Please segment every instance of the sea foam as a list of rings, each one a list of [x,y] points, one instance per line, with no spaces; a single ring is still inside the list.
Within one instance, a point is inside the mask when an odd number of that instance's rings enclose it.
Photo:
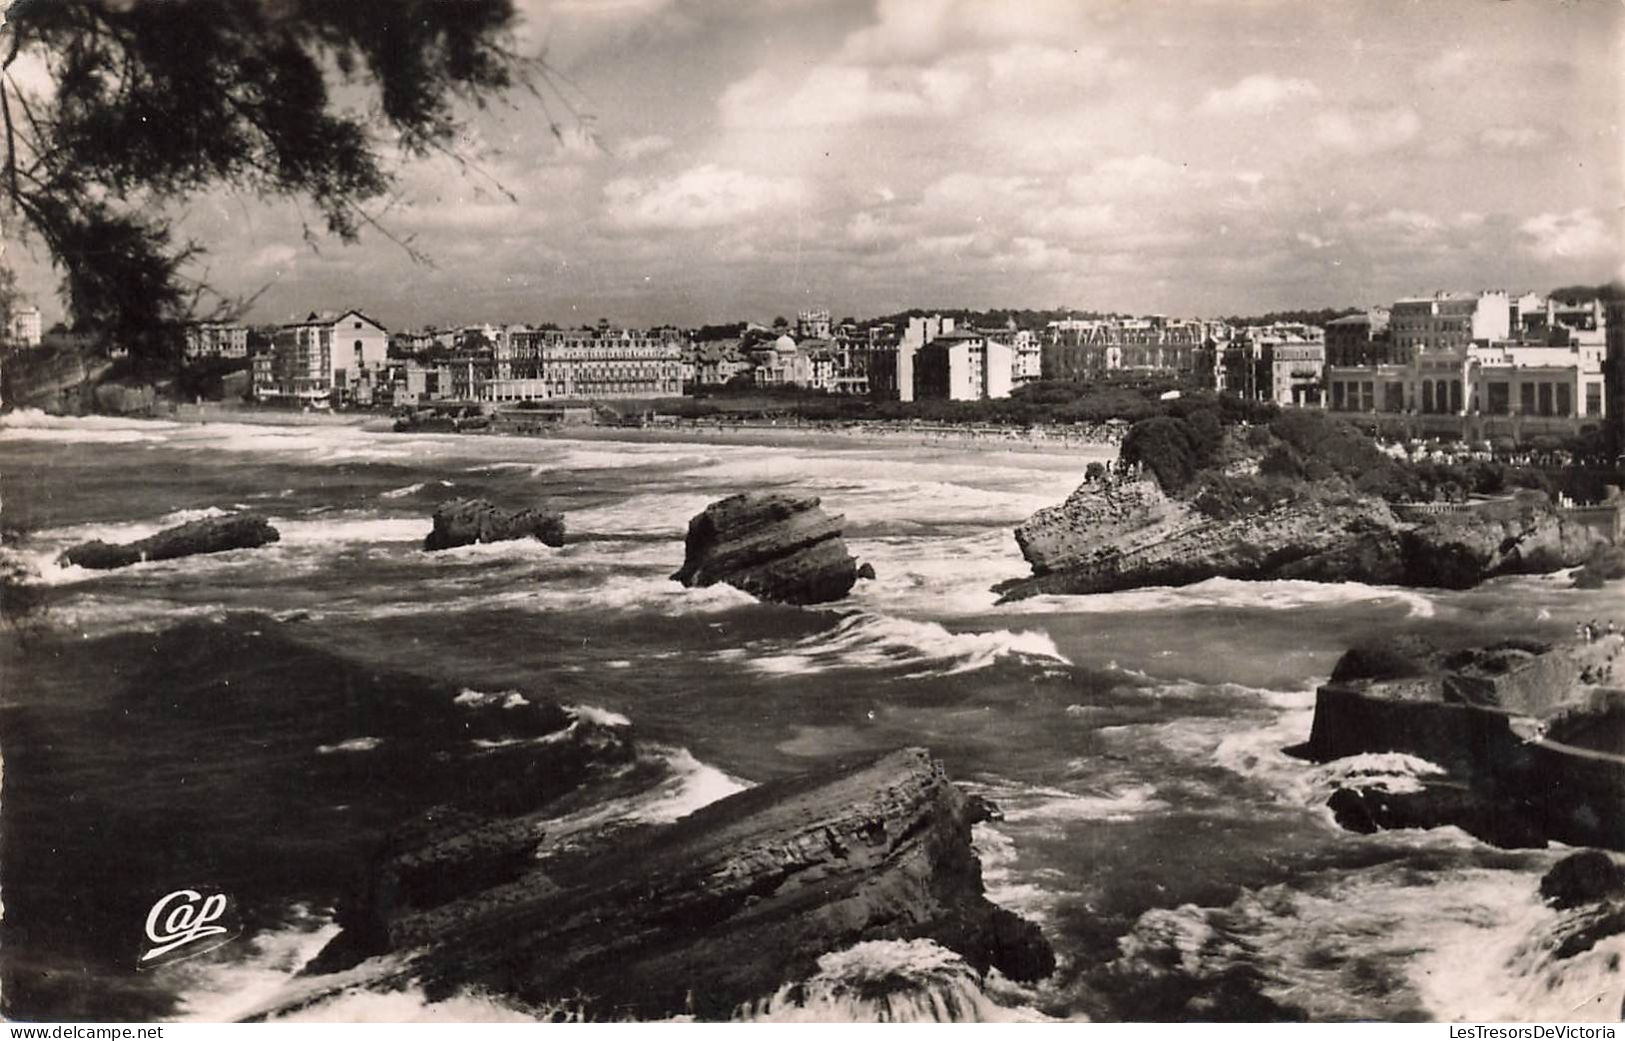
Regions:
[[[1037,631],[989,631],[953,632],[938,623],[913,620],[859,611],[845,615],[833,628],[806,637],[785,647],[755,647],[745,663],[755,671],[777,675],[805,675],[845,669],[908,669],[908,678],[961,674],[986,668],[1004,659],[1044,661],[1069,666],[1048,634]]]

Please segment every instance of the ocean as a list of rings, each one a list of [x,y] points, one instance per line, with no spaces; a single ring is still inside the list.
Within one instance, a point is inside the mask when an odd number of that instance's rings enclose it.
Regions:
[[[572,812],[666,821],[755,783],[891,747],[923,745],[1003,815],[975,829],[991,899],[1038,922],[1060,957],[1056,976],[1033,989],[975,977],[934,944],[878,944],[826,957],[829,977],[880,967],[920,981],[918,998],[875,1007],[831,983],[801,1005],[773,997],[739,1013],[750,1018],[1048,1018],[1104,1020],[1611,1020],[1620,1014],[1622,937],[1558,963],[1540,940],[1556,915],[1538,902],[1537,880],[1566,850],[1498,851],[1453,828],[1359,836],[1338,828],[1323,803],[1340,778],[1359,775],[1403,786],[1432,765],[1395,754],[1312,765],[1283,751],[1308,737],[1315,689],[1352,640],[1410,631],[1462,646],[1516,635],[1565,637],[1580,620],[1622,613],[1618,591],[1573,591],[1565,575],[1499,580],[1463,593],[1291,582],[1218,582],[1090,597],[1042,597],[996,608],[995,583],[1027,573],[1011,529],[1035,510],[1062,501],[1106,448],[1035,454],[983,446],[737,445],[374,433],[352,428],[80,419],[13,413],[0,422],[3,519],[48,586],[40,624],[0,630],[0,793],[1,1001],[9,1019],[224,1019],[275,1006],[304,985],[295,971],[337,932],[332,909],[382,828],[436,798],[430,783],[400,782],[400,741],[387,718],[364,732],[319,669],[253,658],[252,641],[231,643],[233,675],[276,676],[280,695],[234,698],[210,673],[229,664],[173,638],[207,622],[230,634],[271,616],[305,641],[369,668],[424,676],[452,689],[552,700],[629,718],[662,783],[633,797]],[[849,548],[878,573],[841,602],[807,609],[763,604],[727,587],[688,590],[673,581],[688,519],[718,497],[770,487],[815,494],[844,519]],[[54,563],[62,548],[90,538],[127,541],[192,518],[239,511],[265,515],[283,538],[261,549],[91,572]],[[133,972],[141,915],[156,893],[190,884],[220,885],[236,897],[245,934],[205,956],[144,973]],[[428,554],[419,548],[437,502],[478,495],[509,507],[545,503],[567,515],[564,548],[515,541]],[[533,1013],[475,992],[430,1005],[420,992],[355,989],[297,1012],[314,1019],[506,1020]],[[417,732],[410,751],[453,769],[483,749]]]

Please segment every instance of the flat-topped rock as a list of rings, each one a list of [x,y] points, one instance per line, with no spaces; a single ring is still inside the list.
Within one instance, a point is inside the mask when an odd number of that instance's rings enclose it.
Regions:
[[[1447,651],[1413,637],[1360,645],[1347,652],[1317,696],[1310,740],[1298,751],[1319,762],[1370,753],[1401,753],[1428,761],[1442,770],[1399,792],[1348,786],[1333,794],[1331,805],[1340,822],[1354,830],[1455,825],[1493,844],[1518,848],[1550,841],[1625,849],[1625,725],[1625,635],[1601,634],[1553,644],[1519,637],[1484,647]]]
[[[553,547],[563,546],[564,537],[564,516],[560,513],[543,509],[506,510],[482,499],[457,499],[440,504],[433,514],[433,528],[424,541],[424,551],[437,551],[466,545],[531,538]]]
[[[94,540],[71,547],[58,558],[61,563],[99,570],[114,569],[145,561],[157,561],[261,546],[280,540],[280,533],[263,518],[246,514],[233,514],[228,516],[199,519],[166,529],[146,538],[123,544],[110,544],[100,540]]]
[[[686,535],[684,564],[672,577],[690,588],[724,582],[764,600],[794,604],[814,604],[841,599],[849,593],[858,576],[858,566],[841,537],[841,516],[830,516],[821,507],[819,497],[801,497],[780,493],[745,493],[714,502],[690,521]]]

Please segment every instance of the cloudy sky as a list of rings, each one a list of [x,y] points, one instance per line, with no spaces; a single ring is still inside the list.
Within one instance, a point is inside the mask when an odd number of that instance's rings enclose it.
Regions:
[[[212,249],[209,279],[239,293],[269,286],[250,317],[271,322],[308,309],[358,305],[391,326],[486,320],[645,323],[766,319],[813,305],[860,317],[915,306],[1061,306],[1202,315],[1372,302],[1440,288],[1536,288],[1609,278],[1621,271],[1625,4],[1607,0],[521,0],[524,45],[545,50],[581,120],[551,98],[565,140],[555,140],[542,107],[527,95],[476,117],[464,147],[478,171],[431,163],[404,171],[402,200],[383,220],[434,258],[424,267],[376,233],[355,246],[301,241],[297,210],[231,195],[193,201],[181,226]],[[34,267],[30,287],[51,285]]]

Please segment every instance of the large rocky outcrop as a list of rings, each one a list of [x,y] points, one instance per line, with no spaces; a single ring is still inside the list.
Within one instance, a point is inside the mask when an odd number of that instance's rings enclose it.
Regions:
[[[504,510],[483,499],[457,499],[438,505],[433,516],[433,528],[424,541],[424,551],[435,551],[466,545],[519,539],[529,537],[554,547],[562,546],[564,539],[564,519],[562,513],[534,509]]]
[[[233,514],[228,516],[199,519],[166,529],[146,538],[118,546],[97,539],[71,547],[60,556],[60,563],[92,569],[114,569],[145,561],[155,561],[262,546],[279,540],[280,533],[263,518],[246,514]]]
[[[1526,949],[1538,951],[1545,962],[1543,975],[1553,984],[1564,978],[1563,966],[1625,933],[1625,870],[1606,854],[1593,849],[1572,853],[1556,864],[1541,880],[1539,890],[1542,899],[1558,912],[1557,918],[1543,928],[1526,944]],[[1588,976],[1586,987],[1581,993],[1586,1005],[1608,1001],[1599,1011],[1606,1017],[1625,1017],[1625,1002],[1618,984],[1619,953],[1605,946],[1598,954],[1602,973]],[[1608,980],[1612,985],[1598,994],[1597,979]]]
[[[1164,495],[1154,480],[1105,479],[1087,482],[1061,505],[1040,511],[1016,529],[1016,540],[1035,574],[1000,586],[1006,601],[1044,593],[1080,594],[1108,592],[1157,585],[1184,585],[1218,577],[1252,580],[1297,579],[1465,589],[1496,575],[1546,572],[1580,564],[1604,539],[1594,529],[1565,519],[1541,493],[1528,492],[1461,512],[1403,518],[1378,497],[1313,490],[1239,517],[1206,517],[1190,503]]]
[[[722,581],[764,600],[796,604],[821,603],[845,598],[857,579],[858,567],[841,537],[842,517],[825,514],[817,497],[800,497],[777,493],[743,493],[713,503],[691,520],[687,532],[683,567],[671,577],[687,586],[708,586]]]
[[[1361,782],[1334,791],[1329,804],[1340,823],[1356,831],[1455,825],[1491,843],[1508,847],[1539,846],[1551,841],[1625,849],[1625,726],[1625,635],[1604,635],[1557,645],[1515,639],[1487,647],[1447,652],[1414,638],[1353,648],[1339,663],[1330,681],[1319,689],[1310,739],[1298,752],[1321,762],[1369,753],[1401,753],[1423,759],[1439,768],[1395,787]]]
[[[1035,926],[987,902],[969,830],[983,808],[965,797],[924,750],[908,748],[857,765],[767,783],[709,805],[674,824],[654,827],[588,853],[570,836],[556,841],[545,824],[477,819],[447,811],[417,822],[398,833],[373,864],[363,893],[340,911],[345,930],[310,968],[314,972],[343,969],[376,952],[412,952],[393,972],[421,981],[432,998],[470,987],[496,992],[540,1008],[563,1004],[594,1018],[654,1018],[686,1013],[715,1020],[815,973],[819,956],[868,940],[929,938],[957,952],[980,971],[995,966],[1009,977],[1030,982],[1054,971],[1054,954]]]

